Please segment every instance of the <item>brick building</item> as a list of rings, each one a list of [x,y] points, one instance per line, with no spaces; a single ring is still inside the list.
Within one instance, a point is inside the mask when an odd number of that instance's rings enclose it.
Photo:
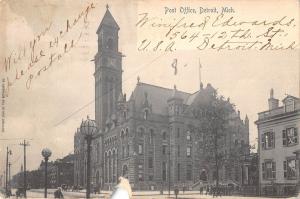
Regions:
[[[273,88],[270,93],[270,98],[268,99],[269,109],[266,111],[258,113],[258,119],[256,122],[258,130],[258,136],[259,146],[258,150],[259,156],[259,169],[260,173],[259,178],[261,193],[264,195],[291,195],[295,193],[297,183],[299,187],[299,154],[300,150],[298,130],[300,126],[300,99],[296,97],[288,95],[282,100],[283,105],[279,107],[279,100],[274,97]],[[296,158],[298,153],[298,159]]]
[[[115,185],[118,176],[122,175],[129,179],[133,189],[159,189],[163,187],[167,190],[167,184],[192,187],[198,184],[200,180],[209,183],[215,183],[214,170],[211,165],[206,164],[201,155],[206,135],[205,132],[199,133],[197,129],[199,125],[195,110],[199,103],[208,96],[214,94],[216,90],[209,84],[205,87],[201,84],[199,90],[192,93],[181,92],[175,87],[171,89],[144,83],[138,78],[137,84],[129,99],[122,92],[122,55],[118,50],[118,33],[120,29],[108,8],[97,30],[98,38],[98,51],[95,57],[95,120],[99,129],[99,137],[92,142],[92,185],[108,189]],[[233,110],[232,114],[228,116],[230,131],[226,132],[226,140],[224,146],[228,160],[220,170],[220,182],[226,184],[230,183],[241,184],[248,181],[242,172],[247,172],[240,163],[240,155],[249,155],[249,121],[246,115],[244,122],[240,117],[240,112]],[[79,128],[74,137],[75,165],[75,184],[85,187],[85,158],[86,144]]]

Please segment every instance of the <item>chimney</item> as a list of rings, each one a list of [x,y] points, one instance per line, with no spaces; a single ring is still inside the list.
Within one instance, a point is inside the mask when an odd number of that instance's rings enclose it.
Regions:
[[[279,100],[274,98],[274,92],[273,87],[270,91],[270,98],[268,99],[269,109],[270,110],[272,110],[278,108],[279,104]]]

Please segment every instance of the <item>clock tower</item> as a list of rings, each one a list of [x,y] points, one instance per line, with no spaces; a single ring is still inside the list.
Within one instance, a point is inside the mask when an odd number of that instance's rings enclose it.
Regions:
[[[122,54],[118,50],[118,32],[120,28],[116,22],[111,14],[107,4],[105,14],[99,26],[97,31],[98,39],[98,51],[95,57],[95,71],[94,75],[95,79],[95,119],[98,126],[101,130],[105,129],[106,120],[111,117],[111,115],[115,113],[117,105],[118,96],[122,93]]]

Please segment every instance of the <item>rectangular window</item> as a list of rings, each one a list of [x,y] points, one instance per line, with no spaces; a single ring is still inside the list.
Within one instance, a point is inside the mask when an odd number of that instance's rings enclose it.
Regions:
[[[289,128],[287,128],[282,131],[283,146],[292,146],[296,144],[298,144],[298,129],[293,127]]]
[[[177,128],[177,138],[181,137],[180,136],[180,128]]]
[[[262,169],[263,179],[267,180],[270,179],[276,179],[276,163],[271,161],[264,161],[266,162],[262,163]]]
[[[187,147],[187,152],[186,150],[187,154],[187,157],[190,157],[191,155],[191,147]]]
[[[165,155],[166,153],[166,145],[163,145],[162,148],[162,154]]]
[[[122,146],[122,158],[126,157],[125,156],[125,148],[126,147]]]
[[[177,181],[180,181],[180,164],[178,162],[177,167]]]
[[[127,157],[129,157],[129,155],[130,147],[128,143],[127,148]]]
[[[139,154],[143,154],[143,147],[140,143],[138,146],[138,152]]]
[[[275,138],[274,134],[275,136],[274,132],[265,132],[267,133],[263,133],[262,136],[261,140],[262,144],[262,148],[265,149],[270,149],[275,147]]]
[[[177,152],[179,158],[180,156],[180,145],[177,146]]]
[[[153,175],[149,175],[149,181],[153,181]]]
[[[163,162],[162,165],[162,177],[163,181],[166,181],[167,176],[166,175],[166,162]]]
[[[190,141],[191,139],[191,135],[190,131],[187,131],[187,141]]]
[[[186,177],[188,181],[191,181],[192,179],[192,166],[191,165],[187,165],[187,172]]]
[[[148,160],[148,166],[149,168],[153,168],[153,157],[149,157]]]
[[[236,138],[235,140],[235,146],[239,145],[238,144],[238,140]]]
[[[265,181],[266,177],[265,168],[265,163],[263,161],[262,166],[262,177]]]
[[[234,170],[235,174],[235,181],[237,181],[237,183],[240,179],[239,167],[237,166],[236,165]],[[215,173],[216,175],[216,170]],[[216,178],[215,177],[215,179],[216,179]]]
[[[143,174],[140,174],[138,175],[139,181],[143,181]]]
[[[153,129],[150,129],[149,143],[152,145],[153,143],[154,132]]]
[[[284,166],[284,178],[289,179],[295,179],[296,177],[296,159],[292,158],[290,158],[283,162]]]

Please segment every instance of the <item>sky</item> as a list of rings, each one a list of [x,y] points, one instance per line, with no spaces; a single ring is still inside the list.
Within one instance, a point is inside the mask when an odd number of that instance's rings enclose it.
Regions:
[[[25,138],[31,144],[27,149],[27,169],[32,170],[38,167],[42,159],[41,152],[46,146],[52,150],[51,161],[73,152],[74,133],[79,126],[83,118],[89,117],[94,118],[94,64],[93,60],[97,50],[97,38],[96,31],[106,10],[104,1],[36,0],[29,1],[21,0],[1,0],[0,5],[0,33],[1,43],[5,46],[0,49],[0,64],[3,65],[5,58],[12,52],[23,51],[22,46],[28,46],[32,38],[36,38],[46,27],[50,26],[50,30],[45,32],[38,43],[36,48],[45,49],[49,47],[49,41],[59,35],[61,30],[65,31],[67,20],[72,21],[76,18],[93,3],[84,24],[84,17],[79,18],[78,23],[68,30],[65,37],[59,39],[58,46],[41,54],[60,52],[64,50],[64,43],[68,42],[68,48],[72,39],[80,41],[67,53],[59,60],[54,62],[50,68],[39,76],[31,81],[30,89],[26,89],[28,74],[24,75],[10,87],[9,95],[5,100],[5,132],[0,133],[0,176],[5,168],[5,158],[7,145],[14,154],[9,158],[12,163],[12,174],[17,173],[23,162],[23,149],[19,144]],[[250,144],[256,144],[257,130],[254,123],[257,118],[257,113],[268,109],[267,101],[269,97],[270,89],[274,88],[274,94],[280,101],[288,94],[299,97],[299,50],[277,51],[258,51],[254,50],[244,51],[200,51],[183,48],[171,53],[151,52],[139,52],[137,48],[140,35],[136,26],[138,14],[146,11],[152,14],[163,14],[165,7],[181,6],[178,0],[174,5],[169,1],[154,1],[149,6],[142,1],[109,1],[110,10],[120,27],[119,36],[119,50],[124,54],[123,61],[123,92],[129,96],[136,85],[138,75],[141,82],[172,88],[176,84],[177,89],[187,92],[194,93],[199,89],[199,58],[201,62],[201,80],[204,84],[211,83],[213,87],[217,88],[220,94],[231,100],[241,112],[241,118],[244,119],[247,113],[250,121]],[[299,4],[295,1],[275,1],[271,4],[262,4],[258,7],[249,1],[225,1],[224,5],[230,5],[236,9],[241,17],[253,16],[262,17],[270,17],[278,15],[278,6],[281,5],[281,14],[294,16],[299,27]],[[8,76],[12,79],[23,68],[27,67],[30,51],[27,49],[25,58],[20,61],[8,72],[4,72],[4,66],[0,70],[1,78]],[[189,6],[209,6],[220,5],[216,2],[200,1],[191,1]],[[39,67],[48,63],[49,59],[42,58],[31,70],[36,72]],[[174,59],[178,59],[178,74],[175,76],[170,66]],[[299,42],[299,31],[292,37]]]

